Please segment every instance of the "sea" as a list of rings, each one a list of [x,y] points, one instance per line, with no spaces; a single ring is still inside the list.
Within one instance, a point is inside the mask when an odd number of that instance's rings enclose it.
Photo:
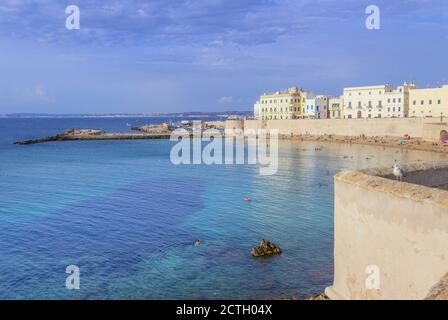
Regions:
[[[334,175],[340,171],[382,166],[392,166],[396,160],[402,163],[445,160],[447,155],[370,146],[284,140],[279,142],[279,165],[277,173],[271,176],[260,175],[259,165],[174,165],[170,160],[170,150],[175,143],[168,140],[102,141],[53,142],[33,145],[13,145],[15,141],[49,136],[70,128],[101,129],[112,132],[128,132],[131,126],[179,120],[168,118],[0,118],[0,299],[266,299],[292,297],[305,298],[322,292],[333,280],[333,215]],[[282,247],[283,254],[268,258],[253,258],[249,252],[263,239],[267,239]],[[79,272],[79,289],[67,286],[69,277],[67,266],[75,266]],[[196,239],[201,239],[201,246],[193,245]]]

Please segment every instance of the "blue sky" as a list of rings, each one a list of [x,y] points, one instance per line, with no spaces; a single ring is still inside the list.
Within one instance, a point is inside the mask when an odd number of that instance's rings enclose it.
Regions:
[[[337,96],[344,86],[387,83],[397,84],[412,80],[422,87],[448,83],[448,1],[444,0],[144,0],[101,1],[71,0],[0,0],[0,113],[92,113],[121,112],[138,113],[194,111],[250,110],[260,93],[274,91],[296,85],[312,92]],[[381,29],[373,31],[365,28],[365,9],[371,3],[381,8]],[[81,29],[69,31],[65,27],[65,7],[72,4],[79,6],[81,13]]]

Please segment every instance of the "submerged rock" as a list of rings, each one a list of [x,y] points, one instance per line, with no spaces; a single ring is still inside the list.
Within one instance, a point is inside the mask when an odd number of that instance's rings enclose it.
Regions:
[[[275,255],[283,253],[282,252],[281,248],[274,244],[264,239],[260,242],[260,245],[252,249],[251,254],[254,257],[270,256]]]

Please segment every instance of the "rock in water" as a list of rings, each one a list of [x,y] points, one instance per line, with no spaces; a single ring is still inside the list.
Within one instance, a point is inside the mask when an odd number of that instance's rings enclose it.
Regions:
[[[275,255],[283,253],[282,252],[281,248],[274,244],[264,239],[260,242],[260,245],[252,249],[251,255],[254,257],[270,256]]]

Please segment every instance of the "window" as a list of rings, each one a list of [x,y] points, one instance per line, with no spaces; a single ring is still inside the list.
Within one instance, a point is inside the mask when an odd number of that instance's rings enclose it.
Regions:
[[[394,113],[396,108],[394,107],[393,107],[393,111]]]
[[[379,107],[382,107],[382,101],[380,99],[378,103]]]
[[[398,103],[401,103],[401,98],[399,98],[398,101]]]
[[[424,100],[421,100],[421,105],[424,105]]]
[[[416,105],[416,100],[414,100],[413,103],[413,105]]]
[[[352,108],[352,102],[349,102],[349,103],[348,107],[351,108]]]
[[[390,107],[388,107],[388,112],[390,112]]]
[[[391,101],[390,97],[387,101],[389,104]]]
[[[432,100],[429,100],[429,105],[432,105]]]
[[[396,99],[394,97],[393,102],[394,103],[396,103]]]
[[[398,107],[398,112],[400,112],[401,111],[401,107]]]
[[[440,105],[441,104],[441,100],[438,100],[438,104]]]

